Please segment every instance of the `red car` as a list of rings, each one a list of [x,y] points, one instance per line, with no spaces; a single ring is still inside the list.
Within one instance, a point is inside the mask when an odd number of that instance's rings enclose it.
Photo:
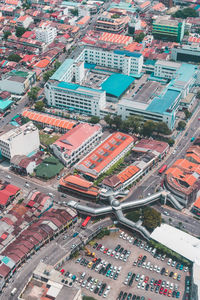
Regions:
[[[102,246],[102,244],[100,244],[97,246],[97,250],[101,250],[100,249]]]
[[[163,292],[164,288],[162,287],[161,286],[159,293],[162,294],[163,294]]]
[[[149,279],[149,277],[147,275],[144,280],[145,283],[147,283]]]
[[[168,291],[166,288],[163,293],[163,295],[166,295]]]
[[[97,258],[95,258],[91,261],[93,262],[96,262]]]
[[[105,254],[107,253],[108,249],[109,248],[104,248],[106,249],[102,252]]]
[[[143,256],[141,255],[139,255],[138,260],[141,260]]]
[[[159,287],[162,283],[162,280],[159,280],[157,284]]]

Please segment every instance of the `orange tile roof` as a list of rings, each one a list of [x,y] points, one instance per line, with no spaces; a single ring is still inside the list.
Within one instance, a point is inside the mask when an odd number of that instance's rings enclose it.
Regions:
[[[90,182],[76,175],[68,175],[60,180],[60,186],[61,186],[70,190],[73,190],[77,192],[96,197],[98,196],[99,190],[98,188],[93,186],[93,183]]]
[[[152,7],[153,10],[160,11],[164,10],[166,8],[164,4],[160,2],[156,4]]]
[[[98,177],[98,174],[114,159],[127,147],[132,143],[134,142],[134,138],[129,135],[120,132],[116,132],[111,135],[103,142],[83,160],[78,164],[77,169],[81,168],[81,171],[83,166],[84,171],[83,173],[93,174],[96,173],[95,177]]]
[[[86,180],[81,178],[81,177],[74,175],[69,175],[65,177],[64,176],[63,181],[64,181],[68,183],[71,183],[77,185],[81,187],[88,188],[92,186],[92,183]]]
[[[28,111],[24,111],[22,114],[23,116],[28,118],[31,120],[42,123],[54,126],[61,128],[66,129],[68,130],[73,128],[73,127],[76,123],[75,121],[58,119],[56,117],[48,116],[39,113]]]
[[[99,39],[99,40],[112,43],[122,44],[126,45],[132,42],[132,37],[127,36],[119,34],[115,34],[106,32],[103,32]]]
[[[132,166],[128,166],[128,167],[116,176],[120,179],[121,183],[125,182],[126,181],[138,172],[140,169],[136,166],[130,165]]]
[[[194,206],[198,208],[200,208],[200,197],[198,198],[197,199],[194,203],[193,206]]]
[[[144,8],[148,6],[151,2],[149,1],[147,1],[143,3],[140,5],[140,8]]]
[[[34,67],[43,68],[47,67],[49,65],[50,61],[47,59],[43,59],[41,60],[34,65]]]
[[[80,19],[77,23],[79,25],[83,25],[87,23],[90,19],[90,16],[84,16],[84,17]]]

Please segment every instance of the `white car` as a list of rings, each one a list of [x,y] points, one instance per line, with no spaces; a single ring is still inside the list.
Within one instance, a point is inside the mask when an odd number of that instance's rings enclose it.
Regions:
[[[154,271],[156,272],[158,267],[156,264],[154,267]]]
[[[161,272],[161,268],[159,267],[158,267],[156,272],[159,273]]]
[[[86,289],[90,289],[91,284],[90,281],[86,287]]]
[[[150,269],[151,263],[149,261],[146,265],[146,268],[147,270]]]
[[[142,266],[142,268],[146,268],[146,262],[144,262]]]
[[[126,240],[128,235],[126,233],[124,236],[123,234],[123,239]]]
[[[174,286],[174,284],[172,282],[170,285],[170,290],[173,290]]]
[[[109,256],[112,252],[112,249],[109,249],[106,254]]]
[[[95,287],[95,285],[92,285],[90,289],[91,292],[93,292]]]
[[[121,254],[120,258],[118,259],[123,260],[124,256],[124,254]]]
[[[129,243],[133,243],[134,238],[132,236],[129,240]]]
[[[138,289],[140,289],[142,284],[140,281],[137,286]]]
[[[106,298],[109,292],[109,290],[106,290],[103,296],[103,298]]]
[[[120,265],[118,268],[118,271],[121,271],[122,267]]]
[[[87,280],[84,280],[81,286],[84,287],[86,286],[87,282]]]
[[[118,253],[120,252],[116,253],[115,258],[118,259],[119,259],[120,253]]]
[[[11,176],[9,175],[7,175],[6,178],[11,179]]]
[[[151,272],[153,269],[153,265],[151,265],[149,269]]]
[[[143,275],[141,275],[140,280],[142,283],[144,280],[145,276]]]
[[[145,283],[144,281],[141,286],[141,289],[144,289],[146,284]]]
[[[105,248],[103,245],[100,249],[101,252],[103,252]]]
[[[172,262],[172,259],[170,258],[167,263],[167,265],[169,265],[170,266]]]
[[[119,237],[122,238],[123,238],[124,232],[121,232]]]

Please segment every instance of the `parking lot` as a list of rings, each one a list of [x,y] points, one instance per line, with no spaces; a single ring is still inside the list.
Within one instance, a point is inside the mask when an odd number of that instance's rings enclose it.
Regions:
[[[168,265],[170,258],[163,257],[157,253],[158,259],[152,255],[152,249],[145,247],[147,243],[140,240],[136,241],[136,237],[132,237],[127,235],[124,239],[119,237],[121,233],[112,233],[108,236],[96,241],[101,248],[101,250],[96,245],[95,249],[91,246],[87,246],[88,252],[81,249],[79,258],[68,261],[63,267],[65,271],[71,273],[70,276],[75,275],[76,279],[74,284],[82,287],[83,294],[92,296],[96,299],[102,299],[103,297],[107,299],[118,299],[121,290],[123,293],[121,300],[143,299],[148,300],[158,300],[165,299],[166,296],[182,299],[184,293],[185,277],[188,273],[183,266],[183,270],[180,270],[181,263],[177,267],[177,262],[173,264],[169,263],[175,266]],[[103,283],[107,284],[101,294],[99,295]],[[101,259],[101,263],[95,263],[95,259]],[[120,245],[120,248],[113,252],[117,245]],[[93,253],[93,257],[86,255],[90,252]],[[81,280],[81,273],[86,273],[84,277]],[[132,277],[132,284],[129,283]],[[133,244],[134,242],[138,244],[139,246]],[[122,252],[117,254],[120,250]],[[127,252],[130,252],[129,256]],[[99,283],[99,289],[97,287]]]

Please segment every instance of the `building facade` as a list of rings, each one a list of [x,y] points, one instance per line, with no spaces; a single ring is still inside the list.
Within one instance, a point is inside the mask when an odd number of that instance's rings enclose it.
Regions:
[[[57,35],[57,31],[55,27],[51,27],[50,24],[46,23],[43,23],[40,27],[35,30],[36,35],[36,39],[47,44],[48,44],[52,43]]]
[[[39,150],[40,142],[39,137],[39,133],[38,129],[34,126],[32,122],[29,122],[17,128],[15,128],[5,133],[0,136],[0,148],[2,156],[7,157],[5,158],[11,159],[16,155],[27,155],[35,151]]]

